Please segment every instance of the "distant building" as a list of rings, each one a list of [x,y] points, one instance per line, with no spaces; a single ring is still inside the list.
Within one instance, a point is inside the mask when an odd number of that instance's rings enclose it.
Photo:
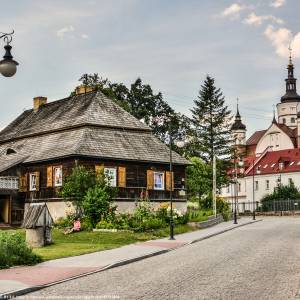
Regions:
[[[253,210],[253,196],[257,206],[263,196],[272,192],[280,184],[286,185],[292,181],[300,188],[300,97],[297,93],[296,84],[296,79],[294,76],[294,66],[290,55],[289,63],[287,67],[288,75],[285,80],[286,84],[286,92],[277,105],[277,113],[278,119],[276,120],[275,113],[271,124],[267,129],[254,132],[247,140],[246,137],[246,127],[243,123],[238,109],[231,129],[233,137],[235,141],[235,148],[237,156],[244,161],[244,167],[238,169],[239,176],[237,189],[239,208],[240,211],[249,210]],[[231,183],[228,187],[222,187],[221,194],[229,203],[233,204],[235,195],[235,186]]]
[[[46,202],[53,218],[56,219],[65,215],[66,203],[60,196],[60,192],[63,185],[75,166],[82,165],[92,170],[102,169],[109,174],[110,185],[118,187],[118,194],[115,200],[120,210],[128,210],[133,209],[136,200],[147,195],[151,201],[158,203],[164,201],[168,201],[171,187],[171,175],[169,171],[169,148],[155,137],[148,126],[139,121],[100,92],[86,92],[82,89],[78,89],[77,94],[71,97],[48,103],[46,97],[35,97],[33,103],[33,109],[27,110],[0,132],[0,223],[13,224],[21,224],[27,204],[34,202]],[[173,151],[174,174],[173,178],[172,191],[177,208],[184,208],[186,203],[185,188],[185,169],[189,162]]]

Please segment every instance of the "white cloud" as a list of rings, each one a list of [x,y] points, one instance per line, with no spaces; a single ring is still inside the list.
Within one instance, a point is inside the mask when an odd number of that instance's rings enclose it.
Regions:
[[[271,2],[270,5],[271,7],[278,8],[282,6],[286,3],[286,0],[275,0]]]
[[[286,28],[282,28],[276,29],[271,25],[269,25],[265,31],[264,33],[266,37],[270,40],[272,44],[275,49],[275,52],[281,57],[288,57],[289,53],[288,52],[288,47],[292,40],[292,47],[294,42],[292,34],[290,30]],[[298,33],[295,37],[295,38],[299,35],[299,43],[300,41],[300,36]],[[300,47],[300,42],[299,45]]]
[[[232,19],[240,18],[239,17],[240,13],[244,8],[244,7],[237,3],[233,3],[233,4],[226,8],[225,9],[221,14],[224,17],[228,17]]]
[[[86,34],[81,34],[81,38],[86,39],[88,39],[90,37]]]
[[[65,34],[69,32],[73,32],[74,31],[74,27],[71,25],[64,27],[60,29],[56,32],[56,34],[59,38],[63,39]]]
[[[263,15],[259,16],[252,12],[244,19],[243,23],[247,24],[248,25],[252,25],[256,26],[260,25],[265,21],[271,21],[278,24],[283,24],[284,22],[283,20],[272,15]]]

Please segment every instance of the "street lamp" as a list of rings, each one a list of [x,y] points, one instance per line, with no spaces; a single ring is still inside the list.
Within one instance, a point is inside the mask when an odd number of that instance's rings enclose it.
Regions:
[[[172,152],[172,146],[173,140],[172,131],[171,122],[170,120],[169,131],[169,138],[170,158],[170,169],[169,167],[170,173],[170,235],[169,239],[171,240],[175,240],[174,235],[174,229],[173,210],[173,171]],[[178,141],[177,140],[176,145],[178,148],[183,148],[185,144],[184,141]]]
[[[235,192],[234,197],[235,195],[234,208],[234,224],[238,224],[237,221],[237,211],[238,193],[238,183],[237,166],[237,162],[235,158],[234,162],[235,180]],[[244,165],[244,163],[242,159],[240,158],[238,162],[238,165],[241,169]]]
[[[253,209],[253,220],[256,220],[255,209],[256,211],[255,196],[255,174],[254,161],[256,160],[253,160],[253,166],[252,164],[253,173],[252,171],[253,179],[253,205],[252,203]],[[258,176],[261,172],[260,167],[259,169],[259,165],[256,169],[256,173]]]
[[[0,72],[3,76],[7,77],[11,77],[16,74],[18,62],[14,61],[11,52],[12,46],[11,48],[10,44],[12,40],[12,36],[14,33],[14,31],[10,32],[12,33],[4,33],[0,32],[0,39],[3,38],[6,43],[6,45],[4,47],[5,51],[5,55],[3,56],[3,60],[0,61]]]

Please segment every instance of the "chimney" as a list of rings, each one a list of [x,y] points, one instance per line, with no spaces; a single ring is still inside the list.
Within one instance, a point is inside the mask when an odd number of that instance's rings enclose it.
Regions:
[[[37,112],[41,106],[46,104],[47,102],[47,97],[44,97],[40,96],[38,97],[34,97],[33,100],[33,106],[34,112]]]
[[[76,95],[78,95],[88,93],[93,91],[93,88],[89,86],[83,85],[79,85],[81,86],[76,87]]]

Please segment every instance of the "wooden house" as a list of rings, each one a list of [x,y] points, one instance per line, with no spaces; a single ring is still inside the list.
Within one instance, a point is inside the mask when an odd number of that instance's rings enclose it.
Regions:
[[[75,166],[82,165],[94,170],[104,167],[106,173],[110,174],[110,184],[119,188],[115,202],[121,210],[132,209],[136,200],[147,194],[150,200],[156,203],[168,201],[170,194],[171,178],[169,170],[169,148],[155,137],[148,126],[142,123],[100,92],[82,92],[80,88],[75,95],[67,98],[47,103],[47,97],[36,97],[33,101],[33,109],[25,111],[3,130],[0,133],[0,223],[18,224],[22,222],[26,204],[33,203],[46,202],[54,219],[65,215],[66,203],[60,196],[60,191],[67,177]],[[185,169],[189,162],[173,151],[174,174],[173,195],[177,208],[184,207],[186,202],[185,189]]]

